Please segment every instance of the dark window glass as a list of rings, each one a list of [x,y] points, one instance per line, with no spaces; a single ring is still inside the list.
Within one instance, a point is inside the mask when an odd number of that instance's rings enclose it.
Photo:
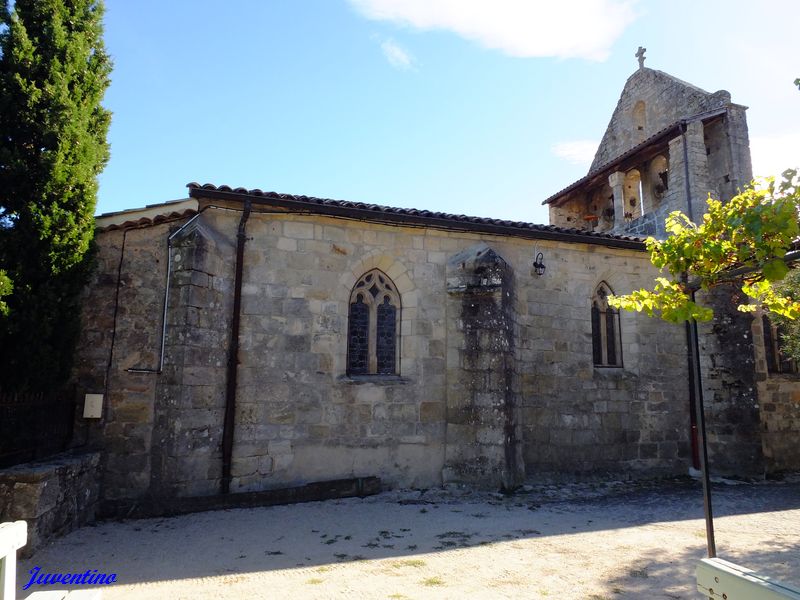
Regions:
[[[606,329],[607,359],[606,364],[611,365],[617,365],[616,348],[617,339],[616,334],[616,313],[611,309],[606,309],[605,313]]]
[[[369,307],[363,303],[363,298],[360,294],[355,302],[350,305],[349,315],[348,340],[348,371],[353,374],[364,374],[368,373],[369,362],[368,358],[369,322]]]
[[[594,303],[591,310],[592,328],[593,360],[595,365],[603,365],[602,346],[602,337],[600,331],[600,312],[597,306]]]
[[[377,364],[377,373],[384,374],[391,374],[395,372],[396,334],[396,308],[388,302],[391,300],[386,296],[383,303],[377,307],[377,340],[376,344]]]

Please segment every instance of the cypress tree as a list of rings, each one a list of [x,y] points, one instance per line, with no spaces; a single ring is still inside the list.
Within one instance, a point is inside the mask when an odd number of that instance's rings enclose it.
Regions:
[[[110,155],[106,139],[111,114],[100,105],[109,81],[111,63],[102,41],[102,0],[0,0],[0,194],[0,273],[4,270],[11,284],[4,280],[6,314],[0,317],[0,387],[9,390],[56,391],[68,378],[79,327],[80,309],[79,296],[89,274],[98,178]]]

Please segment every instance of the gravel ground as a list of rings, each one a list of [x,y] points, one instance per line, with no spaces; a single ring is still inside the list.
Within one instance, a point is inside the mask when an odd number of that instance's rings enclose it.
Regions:
[[[117,574],[117,583],[102,586],[104,599],[319,598],[558,598],[562,599],[699,598],[694,582],[694,565],[706,552],[701,490],[696,481],[681,479],[637,484],[618,482],[540,487],[510,496],[457,489],[389,492],[372,497],[253,509],[224,510],[176,517],[107,522],[84,528],[58,540],[18,565],[19,586],[30,580],[29,570],[38,565],[43,573],[76,573],[90,569]],[[714,504],[718,556],[800,586],[800,477],[780,483],[714,484]],[[35,585],[19,596],[49,588]]]

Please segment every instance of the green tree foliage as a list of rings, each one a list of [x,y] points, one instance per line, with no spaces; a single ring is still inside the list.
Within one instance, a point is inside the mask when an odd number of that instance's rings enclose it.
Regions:
[[[5,316],[8,312],[8,307],[6,303],[1,299],[10,294],[13,289],[13,286],[10,280],[4,271],[0,270],[0,316]]]
[[[761,308],[789,319],[800,317],[800,298],[783,293],[777,284],[789,271],[784,258],[800,233],[798,225],[798,209],[800,205],[800,183],[797,170],[786,170],[780,183],[768,178],[759,186],[753,184],[726,203],[708,198],[708,210],[700,224],[694,224],[680,211],[672,212],[666,220],[666,228],[670,236],[662,241],[649,238],[646,242],[652,263],[667,273],[659,277],[653,290],[639,289],[627,295],[609,298],[609,304],[619,308],[638,311],[673,322],[689,320],[706,321],[713,317],[713,310],[695,303],[691,297],[694,289],[706,290],[723,283],[738,282],[750,302],[739,305],[739,311],[751,312]]]
[[[0,319],[0,385],[7,389],[55,389],[67,379],[79,324],[79,295],[89,272],[88,257],[94,229],[97,177],[110,157],[106,137],[111,115],[100,104],[109,82],[111,63],[102,43],[102,0],[0,0],[0,192],[0,265],[13,283],[13,290],[5,297],[9,313]]]
[[[771,313],[768,318],[780,325],[781,353],[789,356],[800,363],[800,319],[790,319],[782,315]],[[794,267],[783,280],[776,285],[778,293],[796,302],[800,302],[800,268]]]

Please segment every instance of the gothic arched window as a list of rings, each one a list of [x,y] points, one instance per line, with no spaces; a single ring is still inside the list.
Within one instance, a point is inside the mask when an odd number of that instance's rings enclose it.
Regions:
[[[608,296],[614,293],[605,282],[601,282],[596,289],[592,301],[591,313],[593,356],[594,366],[599,367],[622,367],[621,333],[620,329],[619,312],[608,305]]]
[[[359,278],[350,295],[348,321],[347,374],[352,375],[377,374],[391,375],[399,373],[399,355],[398,348],[400,328],[400,298],[395,285],[387,275],[378,269],[373,269]]]

